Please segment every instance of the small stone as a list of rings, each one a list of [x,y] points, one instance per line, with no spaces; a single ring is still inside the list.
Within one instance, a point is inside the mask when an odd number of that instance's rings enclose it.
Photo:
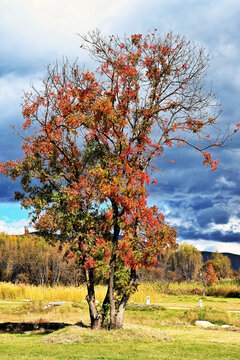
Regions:
[[[52,302],[48,304],[55,306],[59,306],[65,304],[65,302]]]
[[[221,328],[231,328],[232,326],[225,324],[226,325],[222,325]]]
[[[196,322],[195,320],[195,325],[206,328],[209,327],[214,327],[217,325],[210,323],[212,322],[207,321],[203,321],[197,320]]]

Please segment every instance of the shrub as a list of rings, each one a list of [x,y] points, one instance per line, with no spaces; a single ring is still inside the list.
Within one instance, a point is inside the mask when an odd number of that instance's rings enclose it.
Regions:
[[[184,313],[183,318],[184,319],[192,324],[194,324],[196,320],[208,321],[214,324],[219,325],[228,324],[232,325],[232,321],[230,315],[226,311],[214,309],[209,307],[205,307],[203,308],[196,308],[189,310]]]

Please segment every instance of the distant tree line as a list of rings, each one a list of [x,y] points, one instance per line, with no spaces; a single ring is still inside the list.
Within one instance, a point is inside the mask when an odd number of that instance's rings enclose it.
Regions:
[[[182,243],[177,250],[171,250],[163,254],[159,262],[159,267],[152,269],[148,269],[141,272],[141,277],[142,281],[157,281],[162,280],[172,282],[190,281],[199,280],[206,284],[210,284],[209,275],[209,270],[211,273],[211,277],[217,280],[236,277],[239,277],[240,272],[232,269],[230,258],[218,252],[212,253],[211,258],[204,263],[201,252],[195,247],[186,243]]]
[[[66,247],[60,243],[50,244],[42,237],[28,234],[21,236],[7,235],[3,233],[0,233],[0,281],[4,281],[16,283],[27,283],[37,285],[49,285],[53,286],[57,284],[76,285],[82,281],[80,272],[74,259],[68,256],[69,252]]]
[[[78,285],[84,281],[80,270],[76,260],[67,246],[55,241],[53,245],[48,241],[42,237],[26,233],[22,236],[8,235],[4,233],[0,233],[0,281],[4,281],[16,283],[27,283],[37,285],[48,285],[53,286],[58,284],[69,285]],[[212,257],[204,263],[201,252],[193,246],[184,243],[176,250],[171,250],[163,254],[159,262],[159,266],[154,268],[145,269],[140,272],[140,281],[162,281],[175,282],[199,280],[208,285],[211,283],[210,278],[215,280],[227,278],[238,277],[240,273],[232,270],[230,259],[222,254],[217,252],[212,254]],[[104,278],[99,277],[98,281],[104,283]]]

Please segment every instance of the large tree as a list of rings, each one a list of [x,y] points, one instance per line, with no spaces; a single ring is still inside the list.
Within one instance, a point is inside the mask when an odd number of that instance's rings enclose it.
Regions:
[[[211,259],[206,262],[207,265],[211,264],[213,267],[214,271],[215,271],[218,278],[218,279],[230,277],[232,273],[231,262],[231,261],[229,257],[222,254],[217,251],[214,253],[212,253]]]
[[[160,254],[168,247],[175,246],[176,230],[165,223],[164,218],[155,206],[147,205],[148,185],[157,181],[150,176],[156,165],[155,159],[162,156],[166,148],[185,145],[193,147],[203,155],[203,163],[215,170],[218,160],[213,160],[207,149],[220,144],[209,140],[208,128],[214,125],[219,113],[219,108],[211,92],[205,92],[204,81],[209,60],[203,49],[181,37],[170,33],[161,38],[156,31],[145,36],[138,34],[122,39],[116,36],[104,37],[97,30],[85,36],[80,36],[82,43],[81,47],[88,51],[98,65],[95,72],[81,70],[75,62],[72,66],[67,62],[49,67],[41,89],[26,94],[23,109],[24,122],[22,135],[24,156],[21,160],[5,162],[0,170],[13,179],[21,178],[23,192],[16,194],[16,198],[21,201],[23,206],[31,210],[33,222],[38,230],[44,232],[59,233],[71,246],[68,256],[75,256],[84,273],[88,292],[87,299],[89,307],[92,328],[98,328],[105,324],[110,328],[122,328],[125,308],[131,293],[137,289],[137,269],[155,265]],[[94,285],[103,277],[107,283],[107,292],[101,308],[96,307]]]
[[[167,255],[167,266],[169,270],[174,272],[178,275],[180,275],[183,279],[187,281],[194,280],[197,278],[199,271],[202,265],[202,255],[200,251],[195,247],[186,243],[182,243],[176,251],[170,251]]]

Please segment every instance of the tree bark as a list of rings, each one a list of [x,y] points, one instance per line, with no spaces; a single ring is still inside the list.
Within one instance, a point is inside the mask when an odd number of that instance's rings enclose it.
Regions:
[[[124,317],[126,305],[122,304],[119,307],[117,312],[111,320],[110,329],[115,329],[113,330],[121,329],[123,326]]]
[[[121,329],[123,326],[124,316],[127,303],[131,294],[131,290],[132,288],[137,286],[137,274],[136,270],[132,268],[130,271],[130,274],[129,289],[128,293],[122,294],[122,298],[118,307],[117,312],[115,306],[115,302],[113,299],[114,307],[114,312],[112,311],[110,313],[110,329]],[[140,236],[139,221],[140,220],[136,219],[135,230],[135,236],[139,238]],[[111,310],[112,310],[112,305],[110,300],[110,304]],[[114,273],[113,271],[113,275],[114,277]]]
[[[114,330],[121,329],[123,326],[123,324],[126,306],[128,301],[131,294],[131,288],[136,287],[137,285],[137,274],[135,269],[131,269],[129,286],[130,290],[128,293],[123,294],[122,298],[118,307],[117,313],[116,311],[114,315],[110,320],[110,329],[116,329]]]
[[[93,329],[100,329],[101,327],[102,319],[101,314],[97,309],[95,299],[94,277],[93,271],[94,270],[85,270],[85,275],[87,286],[88,293],[86,297],[87,302],[88,302],[91,325],[92,330]]]
[[[116,311],[116,307],[114,295],[115,290],[114,281],[114,276],[116,269],[116,261],[117,257],[116,254],[120,232],[120,228],[118,224],[119,214],[118,207],[115,201],[112,201],[112,204],[114,212],[114,230],[113,237],[112,242],[113,240],[113,245],[112,254],[110,262],[110,269],[109,280],[108,291],[110,310],[110,317],[109,328],[112,329],[114,325],[115,321]]]

